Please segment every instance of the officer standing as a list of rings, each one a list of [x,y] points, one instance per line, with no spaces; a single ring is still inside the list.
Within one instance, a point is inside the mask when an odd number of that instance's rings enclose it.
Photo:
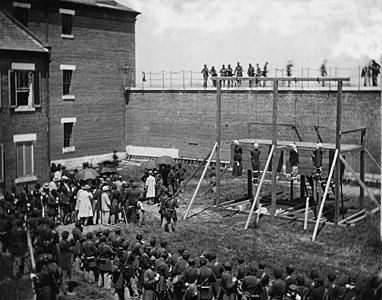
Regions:
[[[95,279],[95,283],[98,283],[99,278],[99,274],[97,266],[96,258],[97,258],[99,252],[93,241],[93,236],[92,232],[88,232],[86,235],[87,239],[83,244],[83,249],[85,261],[85,281],[87,276],[88,277],[89,277],[90,273],[90,271],[92,271]],[[88,278],[89,283],[90,279]]]
[[[62,238],[58,245],[60,254],[59,253],[58,265],[61,269],[61,289],[64,295],[68,294],[67,287],[67,283],[71,280],[72,260],[72,253],[73,255],[72,247],[68,240],[69,236],[69,232],[64,230],[61,234]]]

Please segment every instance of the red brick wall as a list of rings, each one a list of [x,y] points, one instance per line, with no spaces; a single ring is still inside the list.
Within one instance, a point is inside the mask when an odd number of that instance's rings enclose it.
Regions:
[[[72,9],[76,10],[73,20],[73,31],[74,39],[62,39],[61,34],[61,16],[58,12],[58,7],[49,7],[48,20],[49,24],[46,28],[44,11],[31,8],[29,29],[52,47],[52,53],[50,67],[50,100],[51,104],[50,121],[51,156],[52,160],[107,153],[114,150],[123,151],[125,146],[125,105],[123,81],[124,77],[122,69],[126,63],[130,68],[130,78],[135,78],[135,18],[127,13],[103,9],[85,8],[73,5]],[[76,117],[76,123],[74,129],[74,140],[75,152],[63,154],[63,126],[60,118]],[[77,69],[73,72],[72,85],[75,100],[62,100],[62,75],[61,64],[75,65]]]
[[[34,144],[34,172],[37,177],[37,181],[42,184],[49,179],[49,165],[50,163],[48,149],[48,103],[46,67],[46,58],[40,54],[34,54],[22,52],[11,51],[7,52],[4,51],[0,53],[1,91],[0,125],[0,143],[4,143],[4,168],[5,182],[0,185],[4,188],[8,189],[15,184],[16,172],[16,146],[13,140],[13,135],[18,134],[28,134],[33,133],[37,134],[37,138]],[[41,72],[41,108],[36,108],[36,112],[15,112],[10,107],[9,98],[8,75],[8,71],[11,67],[11,62],[26,63],[34,63],[37,71]]]
[[[177,148],[181,157],[203,158],[212,147],[215,141],[216,92],[208,91],[148,91],[136,90],[131,93],[130,101],[127,107],[127,144],[138,146]],[[262,91],[254,92],[233,90],[222,92],[222,159],[230,161],[230,142],[235,139],[254,138],[271,139],[272,119],[272,91]],[[279,91],[278,116],[278,123],[291,123],[296,125],[303,141],[317,142],[316,133],[313,126],[320,125],[320,134],[325,142],[335,142],[336,110],[336,92],[312,91]],[[343,107],[342,130],[363,126],[367,128],[366,147],[379,162],[380,160],[380,144],[381,140],[380,117],[380,91],[343,91]],[[278,140],[297,140],[295,133],[289,128],[278,125]],[[342,143],[359,143],[360,133],[345,135]],[[367,158],[367,173],[379,173],[378,169]],[[354,168],[358,169],[358,156],[345,155]],[[250,125],[254,122],[268,123],[271,125]]]

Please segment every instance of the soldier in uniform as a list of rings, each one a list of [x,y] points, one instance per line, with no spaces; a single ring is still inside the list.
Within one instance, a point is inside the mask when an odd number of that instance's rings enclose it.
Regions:
[[[184,298],[186,299],[184,300],[196,300],[198,297],[197,283],[199,279],[200,271],[195,266],[195,259],[191,257],[188,260],[188,266],[184,272],[182,276],[186,287],[185,294]]]
[[[294,275],[293,277],[294,270],[294,266],[290,264],[286,267],[286,272],[287,274],[284,280],[286,284],[286,288],[287,287],[292,284],[296,284],[296,279]]]
[[[110,238],[112,247],[114,250],[115,252],[120,246],[121,248],[124,241],[124,239],[121,235],[121,228],[119,227],[118,226],[115,230],[115,234]]]
[[[98,271],[96,259],[98,255],[98,250],[93,241],[93,236],[92,232],[88,232],[86,235],[87,240],[83,243],[83,249],[85,264],[85,281],[87,276],[89,276],[89,272],[92,271],[95,279],[95,283],[98,283],[99,277],[99,273]]]
[[[309,290],[305,285],[305,277],[301,274],[296,277],[296,283],[297,289],[296,287],[296,292],[301,298],[302,299],[306,299],[307,295],[309,294]]]
[[[31,278],[33,279],[36,293],[37,297],[37,300],[56,300],[59,289],[59,272],[57,264],[53,262],[53,256],[49,254],[43,254],[38,257],[36,264],[36,274],[32,273]]]
[[[85,240],[85,238],[82,233],[83,229],[82,224],[80,220],[76,220],[75,222],[75,226],[72,231],[73,241],[74,246],[73,246],[74,266],[75,271],[79,271],[80,267],[81,257],[83,252],[82,249],[82,244]]]
[[[9,251],[13,258],[13,274],[16,275],[23,272],[24,256],[27,250],[27,235],[25,230],[23,227],[23,221],[20,219],[16,219],[15,224],[11,229],[10,240],[11,240],[10,245]]]
[[[167,284],[169,276],[169,267],[167,263],[166,262],[168,258],[168,255],[167,250],[165,250],[161,252],[158,251],[159,258],[158,258],[156,263],[157,267],[156,270],[160,277],[157,286],[157,296],[158,300],[166,300],[168,296],[167,288]]]
[[[179,206],[179,205],[176,199],[169,196],[168,198],[163,201],[162,212],[163,217],[164,216],[165,220],[166,221],[162,223],[162,228],[171,233],[171,232],[175,230],[175,225],[177,221],[177,215],[176,210]]]
[[[216,279],[216,281],[211,284],[213,294],[215,298],[216,299],[217,299],[221,283],[221,278],[222,274],[224,271],[224,267],[221,263],[216,260],[216,255],[214,254],[210,254],[207,258],[209,261],[207,265],[212,271],[213,272]]]
[[[69,236],[69,232],[64,230],[61,234],[62,238],[58,245],[59,251],[58,265],[61,269],[61,289],[64,295],[68,294],[67,293],[67,282],[71,281],[72,259],[72,247],[68,240]]]
[[[143,277],[143,284],[144,290],[142,300],[155,300],[156,296],[156,285],[160,278],[159,274],[155,272],[155,259],[150,259],[149,264],[150,267],[144,272]]]
[[[109,285],[111,274],[110,276],[112,269],[111,258],[113,254],[113,252],[110,246],[108,245],[106,236],[102,235],[100,240],[101,242],[98,247],[99,254],[98,265],[100,275],[101,279],[101,287],[104,286],[109,289],[108,283]]]
[[[211,269],[211,268],[207,267],[207,262],[206,258],[202,256],[199,261],[200,265],[200,274],[198,282],[198,289],[200,297],[200,300],[211,300],[213,296],[211,284],[216,282],[216,278],[214,274]]]
[[[184,250],[182,255],[175,264],[172,271],[173,281],[172,280],[174,290],[173,299],[174,300],[182,300],[184,295],[184,282],[182,276],[181,276],[188,266],[188,260],[190,256],[190,255],[189,251],[185,250]]]
[[[238,258],[237,261],[238,261],[238,265],[235,272],[234,271],[234,275],[238,280],[238,299],[240,300],[242,297],[242,292],[243,292],[241,288],[242,281],[247,274],[248,272],[248,268],[243,258]]]
[[[267,299],[266,293],[264,289],[263,288],[261,281],[256,277],[257,271],[257,269],[254,263],[250,263],[248,267],[248,275],[247,275],[243,278],[241,287],[243,294],[242,300],[246,300],[265,299]]]
[[[234,300],[237,294],[237,278],[232,275],[232,266],[230,262],[225,262],[224,267],[225,271],[222,273],[221,278],[221,284],[220,284],[222,295],[223,293],[222,300]]]
[[[284,281],[282,279],[282,271],[278,269],[275,269],[273,273],[275,280],[268,290],[268,296],[269,294],[271,300],[276,300],[282,299],[286,291],[286,285]]]

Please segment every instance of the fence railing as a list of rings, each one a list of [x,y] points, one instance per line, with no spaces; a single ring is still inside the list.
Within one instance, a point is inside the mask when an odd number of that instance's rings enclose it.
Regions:
[[[180,71],[161,71],[157,72],[149,71],[142,71],[141,79],[138,78],[137,86],[141,85],[142,88],[179,88],[183,89],[190,88],[203,88],[203,84],[204,82],[202,73],[189,70],[184,70]],[[349,86],[360,90],[363,89],[368,89],[372,84],[372,80],[371,76],[366,78],[361,77],[361,67],[349,68],[327,67],[327,77],[349,77],[351,81],[344,83],[344,87]],[[322,76],[320,69],[304,68],[300,68],[294,67],[290,77],[314,78]],[[286,86],[301,88],[312,88],[322,86],[322,82],[291,82],[289,83],[282,81],[281,86]],[[267,77],[287,77],[286,73],[286,69],[281,69],[276,68],[268,70]],[[249,87],[249,82],[243,82],[240,87],[234,81],[230,88],[240,88]],[[212,88],[213,86],[212,77],[208,76],[207,87]],[[335,82],[329,82],[324,86],[329,87],[336,87],[337,83]],[[244,70],[244,76],[246,76],[246,71]],[[270,86],[270,82],[266,85]],[[258,78],[261,82],[261,77]],[[260,89],[263,85],[259,86]]]

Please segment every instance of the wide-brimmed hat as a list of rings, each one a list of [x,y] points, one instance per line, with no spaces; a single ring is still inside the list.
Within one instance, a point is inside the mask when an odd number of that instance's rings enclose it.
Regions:
[[[90,188],[90,186],[88,185],[84,185],[86,186],[82,187],[82,189],[87,190],[91,189]]]
[[[49,189],[49,183],[47,182],[46,181],[43,185],[43,189]]]
[[[104,185],[102,188],[102,191],[109,191],[109,186],[108,185]]]

